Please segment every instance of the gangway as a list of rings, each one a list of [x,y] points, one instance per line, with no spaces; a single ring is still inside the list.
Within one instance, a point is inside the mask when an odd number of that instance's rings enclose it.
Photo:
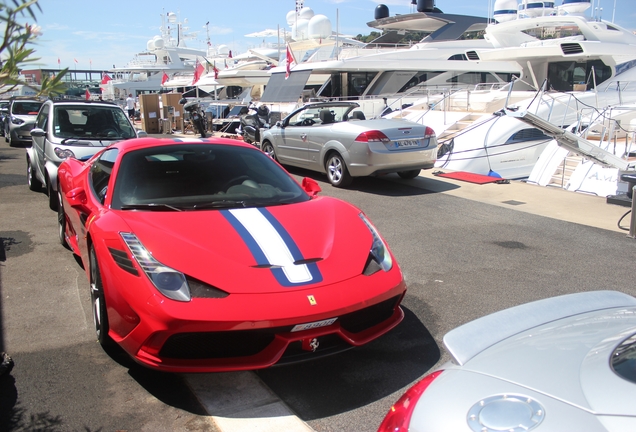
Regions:
[[[506,107],[503,112],[508,116],[516,118],[542,131],[547,135],[555,139],[558,144],[583,157],[588,158],[605,167],[612,168],[616,168],[621,171],[634,170],[634,162],[630,162],[615,155],[603,149],[591,142],[575,134],[561,128],[524,109],[516,107]]]

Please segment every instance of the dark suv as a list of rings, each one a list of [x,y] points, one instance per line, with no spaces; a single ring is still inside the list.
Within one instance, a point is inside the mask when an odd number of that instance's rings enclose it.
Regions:
[[[28,144],[32,142],[30,131],[34,126],[37,114],[43,102],[39,100],[31,98],[12,98],[9,104],[7,113],[4,119],[4,130],[5,140],[11,146],[17,143],[21,143]]]
[[[27,170],[29,189],[38,190],[44,186],[49,197],[50,209],[57,210],[59,200],[57,194],[57,168],[67,158],[87,159],[114,142],[148,135],[144,132],[135,130],[128,117],[121,107],[110,102],[61,99],[57,100],[47,100],[42,106],[37,117],[35,127],[30,131],[34,142],[27,150]]]

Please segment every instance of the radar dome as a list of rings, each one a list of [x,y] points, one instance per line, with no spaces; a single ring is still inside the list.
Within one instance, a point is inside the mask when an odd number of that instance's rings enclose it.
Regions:
[[[517,7],[518,5],[517,0],[496,0],[494,4],[494,11],[493,18],[498,22],[504,22],[514,20],[517,18]]]
[[[157,49],[162,49],[164,46],[164,40],[160,36],[156,36],[153,38],[154,46]]]
[[[377,20],[390,17],[389,16],[389,9],[386,5],[382,4],[379,4],[375,9],[374,16],[375,20]]]
[[[324,15],[315,15],[309,20],[308,27],[308,37],[312,39],[324,39],[330,37],[332,33],[332,26],[330,20]]]
[[[155,39],[152,39],[147,41],[147,50],[149,51],[153,51],[155,49],[154,40]]]
[[[168,22],[173,23],[177,22],[177,15],[174,13],[171,12],[167,14],[168,20]]]
[[[300,19],[304,19],[309,20],[315,15],[314,12],[311,8],[307,7],[303,7],[299,12],[299,14],[298,18]]]
[[[524,13],[529,17],[549,16],[554,14],[555,10],[553,1],[529,1],[526,5],[525,3]]]
[[[286,16],[286,21],[289,26],[292,26],[296,21],[296,11],[292,10],[293,11],[289,11]]]
[[[229,47],[226,45],[219,45],[217,51],[219,55],[228,55],[229,53]]]
[[[568,14],[573,15],[583,15],[585,11],[591,7],[591,3],[590,0],[563,0],[562,5],[557,9],[564,11]]]
[[[299,18],[297,22],[291,27],[292,33],[292,38],[297,41],[302,40],[306,40],[308,37],[308,28],[309,20],[305,19],[301,19]]]

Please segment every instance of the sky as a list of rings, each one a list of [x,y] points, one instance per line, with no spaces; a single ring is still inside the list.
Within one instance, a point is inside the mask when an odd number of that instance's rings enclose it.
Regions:
[[[175,12],[181,21],[188,19],[189,33],[197,33],[196,37],[187,41],[187,47],[204,49],[207,41],[206,26],[208,21],[210,41],[215,46],[226,45],[236,54],[258,46],[265,42],[275,43],[277,38],[248,38],[244,35],[268,29],[289,29],[286,20],[287,13],[295,9],[296,0],[192,0],[186,1],[158,0],[38,0],[41,10],[35,14],[42,32],[37,41],[35,57],[40,59],[33,67],[54,69],[60,68],[108,70],[114,66],[123,67],[137,54],[145,50],[148,41],[159,34],[162,13]],[[386,4],[391,16],[416,12],[410,0],[304,0],[304,6],[330,18],[333,30],[348,35],[368,34],[373,30],[366,24],[374,19],[374,12],[378,4]],[[602,8],[602,18],[630,30],[636,30],[636,0],[592,0],[593,9]],[[445,13],[472,15],[486,17],[495,0],[436,0],[435,5]],[[560,5],[563,0],[555,0],[555,5]]]

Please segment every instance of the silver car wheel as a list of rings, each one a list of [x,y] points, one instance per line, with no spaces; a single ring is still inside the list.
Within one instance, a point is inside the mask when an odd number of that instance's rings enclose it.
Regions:
[[[343,187],[348,185],[351,183],[352,179],[344,162],[341,156],[337,153],[332,153],[329,157],[326,164],[326,169],[328,178],[331,184],[336,187]]]
[[[265,141],[262,146],[262,151],[275,161],[276,159],[276,158],[273,146],[269,141]]]
[[[29,189],[33,191],[39,191],[41,187],[41,182],[36,178],[30,158],[27,157],[27,180]]]

